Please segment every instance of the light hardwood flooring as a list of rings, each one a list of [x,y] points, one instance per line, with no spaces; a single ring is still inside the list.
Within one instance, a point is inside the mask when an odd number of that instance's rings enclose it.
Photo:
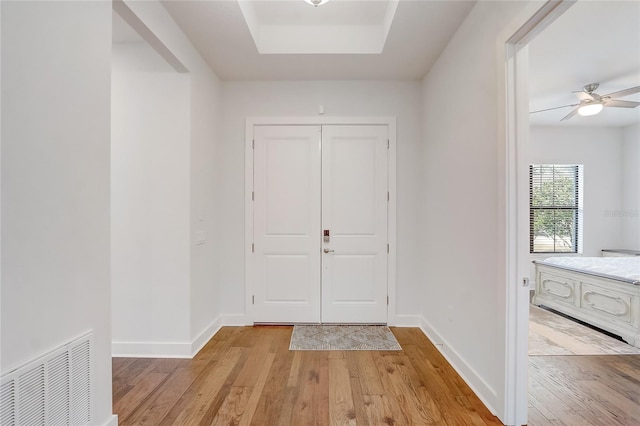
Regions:
[[[271,326],[267,327],[223,327],[193,360],[113,358],[113,407],[121,425],[344,425],[500,425],[420,330],[416,328],[391,328],[404,351],[288,351],[292,327]]]
[[[529,323],[529,355],[598,355],[621,354],[640,354],[640,349],[593,329],[553,312],[531,305]]]
[[[529,426],[557,425],[576,426],[629,426],[640,425],[640,355],[600,355],[596,356],[529,356]]]
[[[563,425],[570,426],[625,426],[640,425],[640,351],[634,347],[569,319],[531,305],[530,325],[529,390],[529,426]]]

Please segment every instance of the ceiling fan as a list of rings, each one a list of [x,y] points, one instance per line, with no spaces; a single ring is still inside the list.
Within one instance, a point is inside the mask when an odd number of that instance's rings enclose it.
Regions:
[[[561,121],[569,119],[575,115],[588,116],[598,114],[605,107],[610,107],[633,108],[640,106],[640,102],[619,100],[617,99],[624,97],[640,92],[640,86],[633,87],[604,95],[600,95],[595,92],[599,86],[599,83],[592,83],[584,86],[582,90],[574,92],[580,101],[579,103],[550,108],[531,112],[536,113],[569,107],[576,107],[570,113],[560,120]]]

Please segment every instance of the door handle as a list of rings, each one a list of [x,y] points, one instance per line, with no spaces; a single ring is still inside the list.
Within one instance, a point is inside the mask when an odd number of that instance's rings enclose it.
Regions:
[[[326,248],[323,249],[324,253],[330,253],[335,252],[335,250]]]

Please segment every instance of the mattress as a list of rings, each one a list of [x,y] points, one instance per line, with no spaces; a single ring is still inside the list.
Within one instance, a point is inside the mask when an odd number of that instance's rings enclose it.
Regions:
[[[543,261],[536,261],[535,263],[544,264],[605,277],[625,280],[629,282],[640,282],[640,256],[635,256],[631,257],[554,257],[548,258]]]

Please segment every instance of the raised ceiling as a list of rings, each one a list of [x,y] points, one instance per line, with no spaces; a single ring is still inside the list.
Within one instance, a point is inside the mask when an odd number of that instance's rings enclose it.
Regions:
[[[217,75],[224,80],[417,80],[425,76],[474,5],[476,1],[424,0],[334,0],[315,8],[300,0],[163,0],[162,3]],[[597,93],[604,94],[640,85],[640,1],[578,1],[530,43],[529,85],[531,111],[578,103],[574,92],[589,83],[601,83]],[[572,110],[568,108],[530,115],[531,125],[575,126],[626,126],[640,122],[640,109],[607,108],[597,116],[587,117],[575,116],[569,120],[559,121]],[[136,37],[125,28],[116,28],[118,23],[114,21],[114,38],[130,41]],[[640,101],[640,93],[623,99]],[[271,31],[271,36],[260,37]]]
[[[272,1],[268,0],[212,0],[206,1],[178,0],[164,0],[164,6],[214,71],[223,80],[420,80],[429,70],[474,5],[476,1],[374,0],[332,0],[323,6],[313,7],[301,0]]]
[[[292,1],[284,3],[285,7],[278,11],[269,2],[253,0],[239,0],[238,3],[259,54],[378,54],[382,53],[399,0],[380,0],[368,3],[360,2],[336,1],[322,7],[310,7],[306,2]]]
[[[640,1],[578,1],[529,44],[529,68],[530,112],[580,102],[572,91],[581,90],[585,84],[600,83],[597,93],[602,95],[640,85]],[[577,115],[566,121],[559,121],[574,108],[567,107],[552,111],[530,114],[530,124],[535,125],[574,126],[625,126],[640,123],[640,107],[632,109],[622,108],[606,108],[597,116],[583,117]],[[640,102],[640,93],[622,99]]]

